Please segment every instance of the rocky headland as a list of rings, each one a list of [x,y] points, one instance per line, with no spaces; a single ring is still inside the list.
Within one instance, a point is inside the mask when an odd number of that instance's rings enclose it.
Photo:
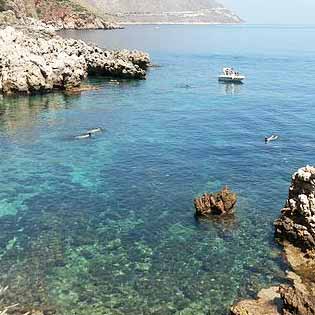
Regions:
[[[85,0],[86,3],[92,4],[102,12],[111,14],[115,16],[115,20],[121,23],[148,24],[232,24],[237,24],[243,22],[240,17],[217,1],[213,0],[157,0],[153,1],[149,0]]]
[[[45,23],[57,29],[112,29],[121,28],[121,24],[231,24],[236,24],[244,22],[239,16],[216,1],[212,0],[157,0],[153,1],[145,0],[7,0],[9,1],[0,0],[0,12],[10,11],[10,15],[9,19],[0,16],[0,24],[15,25],[29,23],[28,17]],[[11,16],[13,11],[15,16]]]
[[[107,76],[130,79],[144,79],[146,76],[146,70],[150,63],[149,55],[143,52],[123,50],[121,51],[112,51],[88,44],[80,40],[68,39],[64,39],[56,34],[53,30],[39,27],[17,29],[9,26],[4,29],[0,30],[0,93],[8,95],[18,93],[27,93],[46,92],[58,89],[69,89],[79,87],[82,81],[89,75],[94,75]]]
[[[315,205],[315,167],[307,166],[300,169],[293,175],[288,197],[284,207],[281,212],[280,218],[275,221],[275,237],[283,246],[286,258],[290,269],[287,273],[288,284],[283,284],[278,287],[263,291],[259,293],[256,300],[244,300],[234,305],[231,309],[231,315],[315,315]]]

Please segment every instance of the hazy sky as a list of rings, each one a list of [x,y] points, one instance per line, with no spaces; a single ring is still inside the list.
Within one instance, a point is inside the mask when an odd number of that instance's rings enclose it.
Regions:
[[[257,24],[311,24],[315,25],[315,0],[220,0],[218,1],[237,12],[247,23]]]

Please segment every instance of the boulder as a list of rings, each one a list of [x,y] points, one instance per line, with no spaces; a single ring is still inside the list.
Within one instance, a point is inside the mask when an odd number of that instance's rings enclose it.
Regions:
[[[222,190],[216,193],[205,193],[200,197],[194,199],[194,204],[196,211],[196,215],[201,216],[218,215],[222,215],[229,214],[233,213],[237,200],[237,196],[235,192],[230,191],[226,185]]]

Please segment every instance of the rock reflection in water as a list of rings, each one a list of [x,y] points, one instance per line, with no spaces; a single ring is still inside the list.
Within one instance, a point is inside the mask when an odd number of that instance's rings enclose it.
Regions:
[[[2,97],[0,100],[0,130],[2,130],[9,134],[14,132],[18,129],[30,128],[35,124],[36,120],[41,113],[45,111],[48,112],[52,112],[70,107],[73,100],[79,96],[73,95],[68,95],[64,93],[51,93],[49,94],[32,96]],[[51,124],[58,123],[54,119],[50,119],[49,123]]]

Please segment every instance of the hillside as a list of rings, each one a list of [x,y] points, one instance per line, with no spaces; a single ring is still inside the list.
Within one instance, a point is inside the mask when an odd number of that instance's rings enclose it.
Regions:
[[[80,1],[72,0],[8,0],[10,1],[0,0],[0,11],[12,10],[18,18],[32,17],[33,18],[39,19],[46,23],[54,26],[58,28],[74,29],[115,28],[112,17],[105,14],[99,15],[90,6],[80,4]]]
[[[118,27],[112,22],[127,23],[239,23],[243,21],[235,14],[214,0],[107,0],[8,0],[0,0],[0,11],[9,10],[13,10],[18,18],[31,17],[39,19],[46,23],[58,28],[71,29],[89,29],[102,28],[109,29]]]
[[[239,23],[243,21],[235,14],[216,1],[212,0],[136,0],[81,0],[81,3],[85,5],[89,5],[99,9],[101,12],[114,15],[119,22],[126,23],[209,23]]]

